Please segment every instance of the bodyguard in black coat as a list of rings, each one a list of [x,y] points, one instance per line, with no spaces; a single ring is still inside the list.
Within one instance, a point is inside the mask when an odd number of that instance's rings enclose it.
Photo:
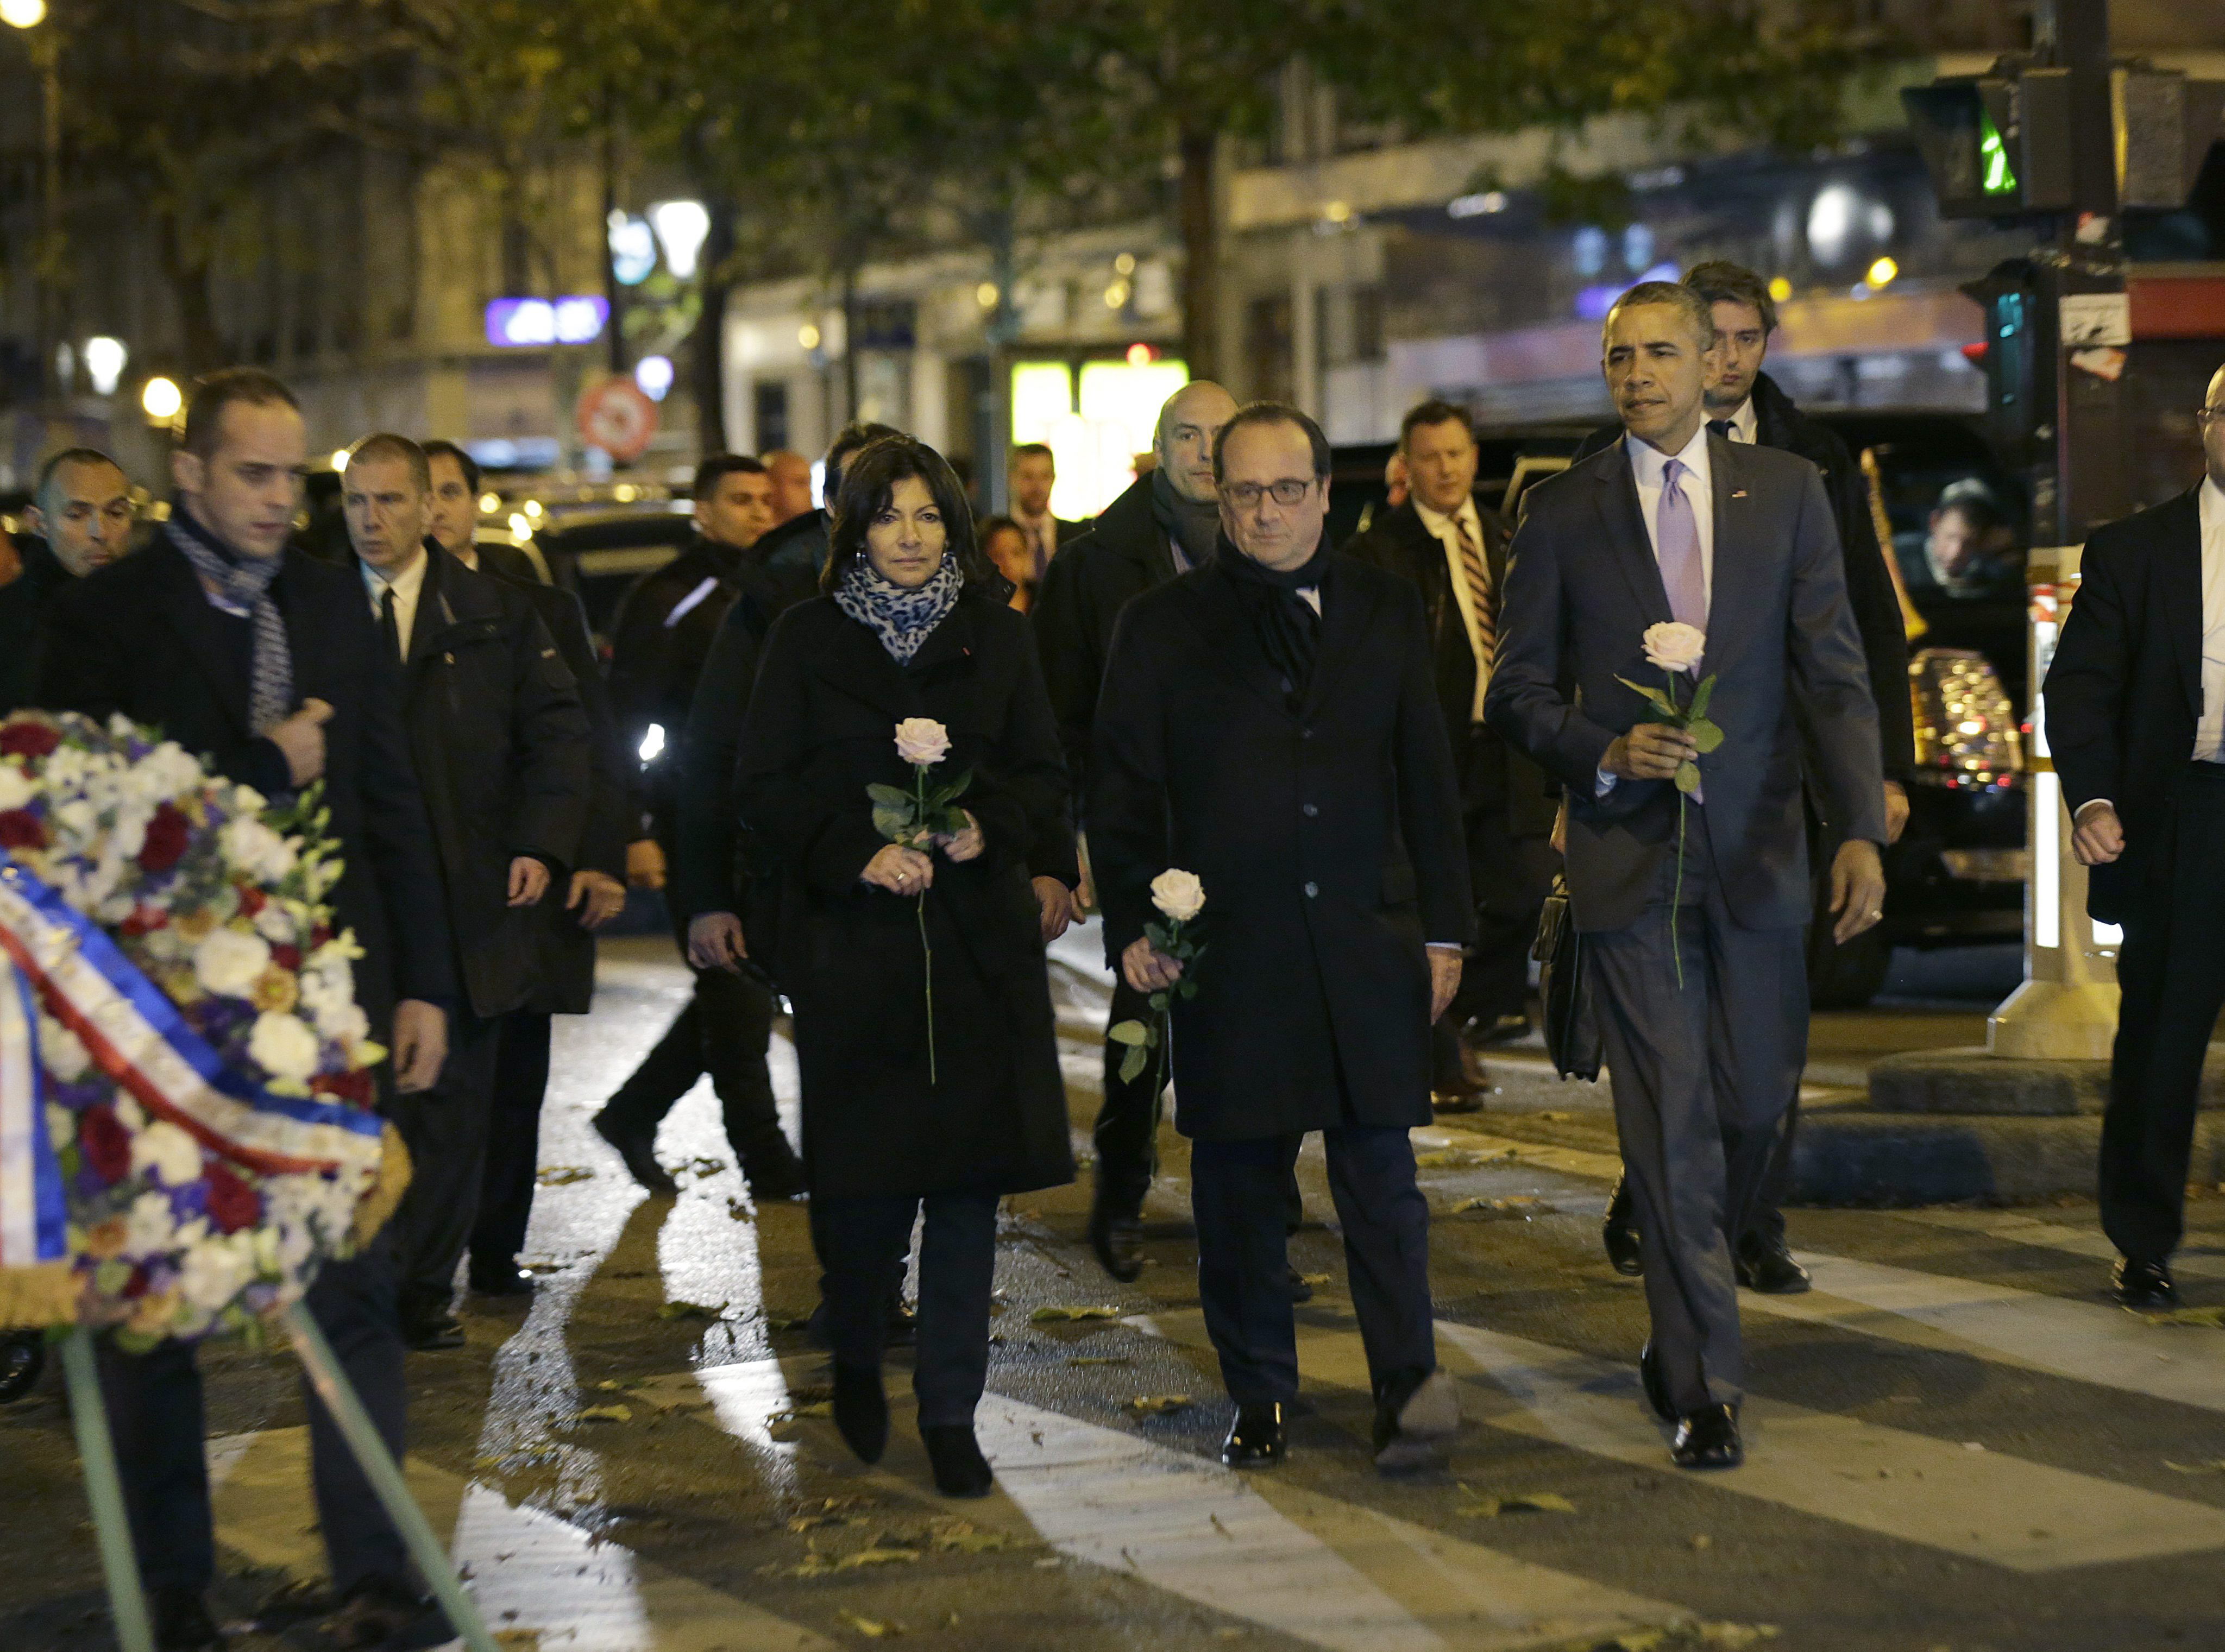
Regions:
[[[1063,547],[1050,563],[1029,613],[1077,797],[1087,797],[1085,778],[1098,699],[1117,620],[1129,601],[1210,558],[1218,535],[1219,514],[1212,469],[1213,440],[1237,408],[1233,399],[1217,383],[1196,380],[1174,394],[1160,411],[1155,435],[1157,465],[1106,507],[1088,532]],[[1096,1161],[1088,1233],[1101,1265],[1118,1280],[1132,1281],[1141,1272],[1140,1212],[1151,1183],[1163,1076],[1155,1067],[1126,1079],[1120,1076],[1126,1047],[1108,1040],[1106,1048],[1101,1107],[1093,1131]],[[1146,1015],[1144,997],[1117,979],[1108,1020],[1114,1025]]]
[[[1297,1374],[1284,1224],[1284,1183],[1304,1132],[1323,1130],[1354,1299],[1379,1404],[1378,1460],[1387,1470],[1429,1462],[1458,1420],[1450,1383],[1436,1374],[1426,1259],[1426,1206],[1416,1187],[1409,1128],[1429,1122],[1430,1024],[1451,1000],[1473,920],[1451,754],[1433,686],[1420,597],[1410,584],[1322,544],[1330,451],[1317,426],[1294,408],[1255,402],[1223,427],[1216,452],[1225,536],[1213,562],[1133,601],[1121,618],[1097,713],[1088,817],[1110,957],[1138,991],[1163,991],[1182,972],[1145,939],[1153,878],[1171,867],[1200,877],[1206,901],[1195,930],[1208,949],[1171,1013],[1178,1128],[1192,1139],[1191,1171],[1205,1315],[1238,1415],[1223,1456],[1233,1464],[1271,1460],[1283,1453],[1282,1408],[1296,1397]]]
[[[2073,851],[2090,869],[2087,905],[2093,920],[2123,927],[2116,972],[2122,995],[2100,1154],[2099,1193],[2102,1225],[2120,1256],[2113,1283],[2121,1302],[2137,1308],[2171,1307],[2178,1300],[2168,1263],[2183,1235],[2184,1195],[2203,1060],[2225,997],[2225,682],[2214,639],[2225,623],[2215,572],[2225,564],[2225,370],[2210,382],[2201,420],[2209,475],[2195,487],[2160,505],[2091,532],[2080,558],[2080,582],[2044,687],[2048,742],[2074,823]]]
[[[1423,594],[1436,682],[1458,770],[1472,888],[1477,902],[1476,943],[1462,974],[1460,997],[1436,1029],[1434,1097],[1440,1111],[1473,1111],[1484,1088],[1467,1070],[1462,1034],[1472,1024],[1480,1041],[1526,1031],[1529,958],[1556,863],[1550,839],[1558,797],[1541,769],[1481,720],[1482,687],[1487,675],[1495,610],[1505,577],[1506,535],[1501,522],[1472,493],[1479,454],[1466,410],[1447,401],[1425,401],[1402,419],[1400,444],[1412,484],[1409,498],[1347,543],[1346,551],[1410,579]]]
[[[181,493],[162,535],[143,551],[67,587],[51,610],[38,705],[105,718],[117,712],[163,730],[231,780],[276,797],[319,779],[345,866],[333,904],[364,952],[353,966],[358,999],[395,1054],[381,1087],[423,1088],[439,1073],[443,1041],[441,1008],[458,991],[437,856],[400,720],[397,677],[352,575],[287,548],[307,438],[291,393],[268,373],[235,368],[198,382],[173,470]],[[200,1381],[193,1345],[171,1341],[143,1356],[102,1346],[102,1379],[136,1551],[162,1644],[200,1646],[217,1638],[201,1598],[214,1570]],[[421,1611],[404,1548],[323,1405],[305,1383],[316,1506],[335,1594],[352,1635],[397,1628]],[[390,1453],[403,1454],[405,1396],[390,1235],[320,1273],[307,1299]]]
[[[459,1345],[462,1331],[448,1311],[454,1273],[472,1229],[483,1175],[502,1018],[526,1004],[548,917],[535,908],[566,899],[588,809],[592,768],[588,727],[575,681],[528,598],[513,585],[470,570],[426,535],[431,519],[430,469],[423,451],[403,437],[380,434],[356,444],[343,475],[343,502],[361,597],[404,667],[401,707],[438,846],[464,991],[440,1086],[397,1110],[396,1120],[420,1168],[396,1218],[404,1338],[420,1349]]]
[[[862,1459],[878,1459],[888,1428],[879,1372],[886,1309],[922,1201],[917,1376],[920,1421],[939,1485],[952,1495],[986,1495],[991,1480],[971,1427],[985,1379],[998,1198],[1067,1181],[1073,1172],[1032,864],[1055,851],[1077,882],[1055,730],[1024,618],[1003,604],[1006,587],[977,556],[962,490],[941,458],[909,438],[891,438],[865,448],[843,478],[825,598],[793,607],[772,629],[742,736],[736,780],[745,827],[778,858],[783,880],[777,974],[794,1006],[802,1085],[804,1149],[834,1358],[836,1422]],[[933,782],[969,774],[963,828],[903,847],[878,827],[869,785],[913,791],[914,770],[896,745],[898,724],[931,718],[950,742]]]

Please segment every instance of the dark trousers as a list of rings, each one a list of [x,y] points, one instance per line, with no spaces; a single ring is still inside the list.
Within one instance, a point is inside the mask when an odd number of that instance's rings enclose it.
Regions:
[[[1703,818],[1693,808],[1680,905],[1672,905],[1677,857],[1664,857],[1658,899],[1626,929],[1585,935],[1594,967],[1626,1182],[1643,1244],[1653,1345],[1673,1407],[1683,1413],[1740,1399],[1743,1377],[1736,1290],[1730,1246],[1762,1187],[1783,1111],[1804,1063],[1808,1026],[1803,929],[1744,929],[1733,921],[1715,878]]]
[[[540,1118],[549,1073],[552,1016],[523,1009],[499,1019],[486,1145],[477,1215],[469,1235],[471,1268],[495,1274],[513,1267],[524,1244],[536,1181]]]
[[[1163,1073],[1160,1053],[1151,1052],[1144,1067],[1133,1080],[1123,1081],[1118,1073],[1129,1048],[1107,1039],[1104,1051],[1103,1099],[1093,1131],[1096,1162],[1093,1193],[1097,1202],[1116,1216],[1132,1217],[1139,1213],[1156,1171],[1159,1098]],[[1145,996],[1131,987],[1117,968],[1108,1025],[1132,1019],[1150,1022],[1153,1016]]]
[[[2145,1262],[2167,1259],[2182,1237],[2184,1194],[2204,1054],[2225,999],[2225,765],[2191,764],[2172,810],[2165,859],[2127,915],[2116,970],[2122,998],[2099,1159],[2098,1193],[2103,1228],[2121,1255]]]
[[[389,1111],[412,1157],[412,1180],[391,1225],[404,1312],[430,1301],[445,1306],[453,1294],[454,1274],[474,1225],[486,1156],[493,1088],[504,1017],[481,1018],[460,1010],[449,1016],[449,1050],[439,1079],[428,1091],[394,1096]]]
[[[148,1587],[204,1591],[214,1576],[214,1541],[206,1464],[204,1400],[194,1345],[167,1340],[148,1354],[124,1354],[105,1337],[99,1343],[100,1383],[115,1442],[135,1550]],[[385,1237],[349,1262],[326,1264],[305,1300],[389,1449],[399,1461],[404,1445],[403,1351],[396,1327],[395,1264]],[[373,1574],[407,1578],[407,1552],[335,1424],[305,1379],[309,1425],[313,1491],[333,1586],[340,1592]]]
[[[995,1194],[951,1193],[917,1197],[822,1197],[812,1201],[813,1232],[823,1269],[821,1287],[832,1353],[840,1365],[879,1369],[884,1348],[888,1308],[899,1295],[914,1219],[924,1206],[925,1217],[920,1256],[915,1386],[921,1426],[971,1425],[986,1383],[998,1199]]]
[[[1288,1285],[1287,1198],[1303,1136],[1295,1134],[1233,1141],[1194,1140],[1191,1145],[1192,1201],[1197,1232],[1201,1302],[1227,1391],[1239,1405],[1291,1402],[1298,1389],[1294,1312]],[[1403,1128],[1345,1126],[1323,1131],[1330,1187],[1342,1230],[1351,1293],[1376,1395],[1435,1369],[1433,1313],[1428,1276],[1428,1203],[1417,1187],[1410,1136]]]
[[[651,1136],[674,1105],[708,1072],[719,1102],[726,1133],[746,1179],[772,1173],[785,1177],[791,1154],[780,1124],[766,1057],[777,1008],[770,989],[753,977],[716,969],[694,972],[694,994],[662,1038],[601,1111],[602,1122],[615,1134]]]

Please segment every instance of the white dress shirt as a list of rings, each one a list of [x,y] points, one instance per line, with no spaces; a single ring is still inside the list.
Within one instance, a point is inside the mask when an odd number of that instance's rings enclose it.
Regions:
[[[1708,450],[1708,433],[1704,421],[1683,449],[1675,455],[1665,454],[1651,444],[1626,434],[1623,440],[1630,459],[1645,530],[1658,563],[1659,557],[1658,517],[1667,463],[1673,457],[1687,468],[1678,481],[1692,510],[1698,536],[1705,592],[1711,605],[1714,554],[1711,469]],[[1619,777],[1602,769],[1598,774],[1595,795],[1604,796],[1615,784]]]
[[[1449,516],[1435,511],[1417,496],[1412,498],[1418,520],[1442,545],[1449,567],[1453,592],[1476,661],[1477,675],[1470,721],[1482,723],[1482,706],[1492,661],[1480,644],[1481,630],[1461,552],[1461,531],[1464,527],[1480,559],[1487,556],[1479,514],[1472,496],[1463,499],[1459,509]]]
[[[2214,478],[2206,478],[2197,494],[2202,581],[2201,710],[2191,754],[2195,760],[2215,763],[2225,759],[2225,494]]]
[[[393,592],[395,616],[402,659],[408,660],[416,611],[428,559],[422,551],[410,566],[390,579],[366,560],[359,563],[373,618],[378,618],[384,597],[390,589]]]
[[[1751,395],[1728,419],[1729,428],[1726,438],[1752,446],[1758,441],[1758,418]],[[1716,415],[1709,415],[1711,422]]]

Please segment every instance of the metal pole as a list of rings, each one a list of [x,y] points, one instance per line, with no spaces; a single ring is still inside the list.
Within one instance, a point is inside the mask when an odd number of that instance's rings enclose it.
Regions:
[[[132,1545],[111,1431],[98,1382],[91,1332],[82,1326],[72,1326],[61,1342],[61,1350],[70,1407],[117,1642],[123,1652],[155,1652],[150,1620]]]
[[[474,1652],[498,1652],[472,1600],[461,1587],[451,1560],[407,1488],[400,1471],[305,1304],[297,1301],[285,1310],[283,1318],[296,1351],[315,1391],[331,1414],[447,1616],[449,1625]]]

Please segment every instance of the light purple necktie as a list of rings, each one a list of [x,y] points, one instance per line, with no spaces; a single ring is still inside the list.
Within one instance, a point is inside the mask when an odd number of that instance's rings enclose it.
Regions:
[[[1656,529],[1658,560],[1674,620],[1705,630],[1708,618],[1708,600],[1698,527],[1693,507],[1681,484],[1689,469],[1680,459],[1670,459],[1665,465]]]

